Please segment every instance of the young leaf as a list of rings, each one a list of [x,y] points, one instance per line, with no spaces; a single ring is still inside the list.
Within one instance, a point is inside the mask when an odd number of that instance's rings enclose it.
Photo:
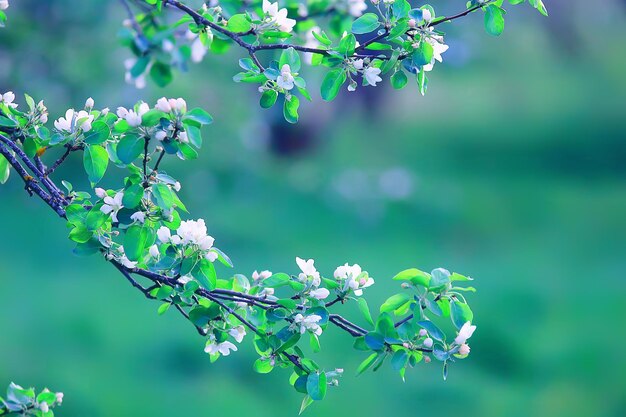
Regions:
[[[85,147],[83,158],[83,163],[85,170],[88,175],[89,181],[93,184],[98,183],[103,177],[107,169],[109,160],[107,152],[105,148],[99,145],[91,145]]]

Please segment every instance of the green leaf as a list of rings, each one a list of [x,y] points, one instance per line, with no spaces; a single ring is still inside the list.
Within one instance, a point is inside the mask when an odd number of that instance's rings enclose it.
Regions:
[[[250,22],[245,14],[236,14],[229,18],[227,23],[227,27],[230,31],[235,32],[246,32],[250,30],[252,26]]]
[[[410,281],[414,285],[420,285],[426,287],[428,287],[431,278],[429,274],[420,270],[415,268],[413,268],[402,271],[392,278],[393,280],[402,281]]]
[[[144,253],[148,243],[149,235],[148,228],[139,225],[135,225],[128,228],[124,237],[124,251],[128,259],[132,261],[138,261]]]
[[[172,72],[171,67],[167,64],[157,61],[152,66],[150,69],[150,76],[155,83],[160,87],[164,87],[171,83],[173,76]]]
[[[419,321],[417,324],[423,328],[428,332],[431,337],[439,341],[444,341],[445,337],[444,333],[431,321],[427,320],[422,320],[424,321]]]
[[[374,322],[371,315],[367,302],[364,298],[360,297],[357,300],[357,301],[360,311],[368,323],[372,326],[374,326]]]
[[[254,371],[261,374],[265,374],[269,373],[273,370],[274,366],[272,365],[271,360],[270,358],[259,358],[254,362],[253,367]]]
[[[456,300],[451,303],[451,308],[450,312],[453,323],[457,329],[460,329],[464,323],[468,322],[472,322],[473,318],[473,313],[468,304]]]
[[[152,194],[156,201],[156,204],[160,207],[168,210],[172,208],[175,202],[175,199],[173,193],[167,185],[160,183],[152,185]]]
[[[504,20],[504,13],[505,13],[503,9],[493,4],[491,4],[486,8],[485,13],[484,23],[486,31],[491,35],[495,36],[499,36],[504,30],[505,21]]]
[[[308,395],[306,395],[303,399],[300,409],[299,414],[300,416],[304,411],[304,410],[314,402],[312,398]]]
[[[442,268],[438,268],[431,271],[431,279],[429,285],[429,290],[435,290],[443,287],[450,283],[450,272]]]
[[[111,131],[109,126],[104,122],[99,120],[93,123],[91,130],[84,134],[84,139],[85,143],[90,144],[100,144],[104,142],[109,138]]]
[[[144,152],[145,140],[136,135],[132,134],[128,134],[121,138],[118,144],[116,149],[119,160],[125,164],[129,164],[136,160],[140,155]]]
[[[270,108],[276,103],[278,97],[278,93],[274,90],[268,90],[264,91],[260,99],[260,106],[265,109]]]
[[[407,350],[401,349],[397,351],[396,351],[392,357],[391,362],[392,368],[397,371],[399,371],[406,366],[406,365],[408,361],[408,355],[406,351]]]
[[[361,374],[371,367],[379,356],[379,353],[373,353],[369,356],[358,366],[357,371],[357,375]]]
[[[86,217],[85,222],[86,227],[91,231],[94,231],[98,229],[109,219],[109,215],[102,212],[99,207],[93,207],[89,212]]]
[[[542,0],[529,0],[529,3],[541,13],[542,15],[547,16],[548,16],[548,13],[546,8]]]
[[[420,43],[419,47],[415,49],[412,55],[412,59],[415,66],[420,67],[428,64],[432,61],[434,54],[434,50],[432,45],[424,40],[423,39]]]
[[[345,82],[347,78],[345,73],[343,69],[335,69],[328,72],[325,76],[323,81],[321,85],[321,95],[323,100],[327,101],[331,101],[335,99],[339,92],[342,86]]]
[[[203,306],[199,306],[192,309],[189,313],[189,320],[195,325],[199,327],[206,326],[209,321],[219,316],[220,314],[220,310],[218,304],[212,303],[207,307]]]
[[[283,113],[286,121],[293,124],[297,123],[299,117],[298,112],[299,104],[299,100],[297,96],[291,95],[289,100],[285,99],[284,104]]]
[[[317,353],[319,352],[321,348],[319,340],[317,335],[310,333],[310,347],[313,353]]]
[[[3,116],[0,116],[0,126],[9,127],[13,127],[17,126],[16,122]]]
[[[166,313],[169,309],[171,305],[171,303],[167,302],[165,302],[158,307],[157,312],[158,315],[162,315]]]
[[[284,49],[280,56],[279,63],[279,68],[286,64],[290,66],[291,72],[294,73],[299,71],[301,67],[301,61],[298,53],[293,47],[289,47],[291,48]]]
[[[125,189],[122,202],[124,207],[131,209],[135,208],[135,207],[139,206],[144,195],[144,187],[140,184],[134,184],[129,187]]]
[[[314,401],[318,401],[323,400],[326,394],[327,388],[327,378],[325,373],[310,373],[307,379],[307,393]]]
[[[400,69],[392,75],[391,79],[391,83],[394,89],[401,89],[405,87],[408,82],[408,78],[407,76],[402,69]]]
[[[87,211],[82,205],[78,204],[72,204],[68,206],[67,205],[66,209],[66,217],[69,223],[75,225],[82,225],[85,223],[87,215]]]
[[[403,305],[407,302],[411,300],[411,296],[407,293],[400,293],[394,295],[390,297],[381,305],[380,309],[380,313],[391,312],[397,309]]]
[[[198,272],[193,275],[197,279],[201,286],[210,291],[216,288],[217,284],[217,277],[214,265],[209,261],[205,259],[202,259],[199,264]]]
[[[89,241],[92,237],[93,233],[87,229],[84,225],[78,225],[70,231],[69,238],[73,241],[79,243],[85,243]]]
[[[167,115],[163,112],[156,109],[152,109],[145,113],[141,117],[141,121],[142,121],[141,125],[145,127],[152,127],[156,125],[161,121],[159,120]]]
[[[199,108],[194,108],[186,113],[183,118],[184,121],[191,120],[196,122],[202,125],[207,125],[212,123],[213,119],[211,115],[203,109]]]
[[[107,152],[105,148],[99,145],[90,145],[85,147],[83,158],[83,164],[90,182],[95,185],[102,179],[107,169],[109,160]]]
[[[11,167],[7,159],[2,155],[0,155],[0,184],[5,184],[7,181],[10,175],[10,167]]]
[[[385,345],[385,339],[383,335],[379,333],[375,332],[370,332],[364,336],[364,340],[368,347],[373,350],[378,351],[383,350]]]
[[[380,26],[377,15],[373,13],[366,13],[361,16],[352,23],[352,32],[355,34],[363,34],[372,32]]]
[[[291,279],[289,275],[284,273],[276,273],[271,276],[263,281],[263,285],[266,287],[270,287],[274,288],[279,287],[286,285],[287,285],[290,280]]]

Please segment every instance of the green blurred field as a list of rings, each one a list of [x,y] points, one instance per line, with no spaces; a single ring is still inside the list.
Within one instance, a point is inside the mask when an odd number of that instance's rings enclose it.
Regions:
[[[10,28],[0,31],[0,89],[45,98],[54,118],[92,94],[99,106],[129,105],[140,97],[150,101],[163,95],[184,96],[191,105],[205,107],[216,119],[199,161],[165,167],[184,184],[182,195],[194,216],[205,218],[218,246],[231,256],[238,272],[249,274],[255,269],[294,271],[296,256],[315,258],[318,268],[330,275],[337,264],[359,262],[378,282],[367,292],[373,306],[397,289],[390,276],[411,265],[427,270],[441,266],[475,277],[479,293],[470,296],[478,327],[469,359],[452,367],[445,383],[436,364],[418,366],[403,383],[389,367],[355,378],[354,372],[363,355],[353,350],[350,338],[333,329],[323,336],[319,362],[347,370],[339,388],[330,390],[328,400],[309,409],[307,415],[417,415],[619,417],[626,415],[626,363],[624,359],[626,212],[625,57],[620,53],[626,34],[623,3],[605,1],[598,17],[603,42],[585,26],[583,0],[555,8],[554,26],[530,10],[511,8],[505,36],[495,40],[481,32],[479,15],[465,20],[451,32],[463,53],[435,70],[427,97],[420,97],[413,86],[399,93],[385,87],[374,96],[345,97],[340,103],[324,104],[319,98],[303,110],[297,131],[275,128],[297,144],[314,143],[296,154],[277,155],[262,144],[278,115],[255,109],[255,91],[228,81],[236,70],[236,52],[227,58],[214,56],[163,91],[154,87],[139,92],[123,84],[122,59],[127,56],[113,36],[123,15],[115,1],[108,6],[108,19],[98,19],[94,1],[25,1],[11,6]],[[239,353],[211,365],[192,326],[172,313],[157,317],[157,305],[142,299],[102,258],[74,258],[64,225],[38,201],[28,197],[15,179],[0,189],[0,385],[13,381],[66,392],[60,416],[296,416],[301,398],[287,385],[288,372],[257,375],[250,369],[256,354],[244,342]],[[408,198],[387,198],[379,185],[380,173],[396,168],[410,183]],[[80,172],[80,161],[74,159],[59,175],[66,178]],[[345,306],[346,315],[356,313],[356,306]]]

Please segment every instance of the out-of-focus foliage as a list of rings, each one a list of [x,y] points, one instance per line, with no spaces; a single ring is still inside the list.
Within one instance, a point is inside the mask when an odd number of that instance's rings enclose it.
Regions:
[[[473,361],[462,362],[444,384],[436,367],[411,374],[401,385],[392,369],[341,380],[342,388],[329,393],[329,401],[306,412],[321,416],[351,413],[364,415],[458,413],[474,416],[618,417],[626,414],[622,321],[626,314],[623,252],[626,245],[623,98],[626,94],[623,57],[619,53],[624,37],[624,2],[606,0],[589,15],[589,1],[551,2],[551,19],[537,19],[533,10],[508,15],[504,38],[495,40],[485,34],[456,36],[482,16],[469,17],[448,34],[451,54],[431,81],[439,86],[422,99],[408,89],[398,92],[384,88],[321,106],[302,105],[300,124],[295,131],[281,123],[282,113],[259,114],[248,105],[258,92],[226,87],[237,61],[211,57],[165,89],[151,87],[141,92],[120,83],[125,71],[120,62],[128,56],[113,35],[124,15],[117,2],[107,2],[104,11],[92,2],[22,0],[11,4],[11,30],[0,31],[0,91],[22,90],[47,99],[48,108],[68,108],[91,95],[104,106],[171,95],[187,97],[191,106],[207,108],[217,120],[193,169],[178,166],[182,179],[203,191],[182,195],[191,211],[206,218],[209,229],[226,238],[220,246],[238,260],[237,269],[251,271],[263,263],[287,269],[292,261],[281,255],[305,253],[320,259],[320,270],[345,261],[367,263],[371,276],[392,278],[397,264],[446,265],[480,278],[481,295],[473,307],[482,327],[472,340]],[[1,189],[3,242],[0,246],[0,325],[0,378],[62,389],[68,396],[59,414],[73,416],[224,415],[226,408],[257,416],[292,416],[298,393],[286,394],[281,375],[257,375],[248,366],[255,356],[253,349],[242,349],[241,360],[225,360],[210,367],[187,326],[174,316],[161,317],[106,263],[70,258],[63,224],[50,221],[48,208],[26,197],[21,185],[11,180]],[[327,339],[345,354],[346,372],[356,369],[362,357],[351,356],[345,335],[329,332]],[[383,303],[387,291],[372,286],[371,296]],[[69,160],[68,171],[82,169],[82,160]],[[446,0],[441,7],[454,12],[460,2]],[[332,396],[345,399],[346,408],[337,405]],[[99,295],[90,299],[81,298],[86,291]],[[384,399],[390,395],[403,400],[391,403]]]

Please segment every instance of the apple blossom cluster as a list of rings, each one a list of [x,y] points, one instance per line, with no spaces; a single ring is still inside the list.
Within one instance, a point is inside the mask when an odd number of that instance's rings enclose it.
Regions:
[[[362,86],[376,87],[389,81],[394,89],[403,89],[411,78],[415,79],[419,92],[425,94],[428,82],[427,74],[433,70],[435,62],[443,62],[443,55],[449,48],[445,42],[443,26],[476,11],[484,13],[486,32],[496,36],[503,32],[505,11],[503,0],[469,0],[462,12],[449,16],[437,16],[434,7],[426,3],[415,8],[406,0],[314,0],[292,3],[281,0],[236,0],[228,2],[228,7],[222,8],[217,0],[205,3],[198,9],[193,9],[182,0],[146,1],[153,7],[135,14],[130,8],[130,16],[124,23],[123,43],[130,48],[135,56],[125,61],[126,81],[140,88],[145,87],[147,75],[159,86],[167,85],[173,78],[173,69],[186,71],[188,62],[200,63],[208,53],[223,53],[232,46],[241,47],[250,58],[239,59],[241,71],[233,77],[235,82],[257,84],[262,108],[273,107],[282,95],[284,118],[291,123],[297,122],[300,99],[312,100],[301,66],[301,61],[320,70],[324,75],[320,88],[321,98],[327,101],[333,100],[344,87],[351,92]],[[542,0],[528,0],[529,5],[548,15]],[[258,54],[263,51],[279,51],[264,63]],[[521,4],[527,0],[508,0],[511,5]],[[181,18],[172,11],[183,13]]]
[[[30,416],[45,417],[54,415],[52,409],[62,405],[64,394],[61,392],[52,392],[46,388],[37,394],[34,388],[24,388],[14,383],[10,383],[6,392],[6,398],[0,397],[0,416]]]
[[[251,340],[259,356],[252,366],[257,372],[267,373],[279,368],[291,370],[290,385],[304,396],[302,406],[324,399],[328,387],[336,386],[344,370],[319,364],[304,349],[305,343],[313,355],[321,351],[324,333],[331,326],[353,337],[355,350],[364,352],[364,359],[356,371],[377,370],[387,361],[404,379],[407,369],[437,361],[443,365],[445,377],[449,365],[468,356],[470,351],[468,340],[474,332],[473,314],[463,294],[474,289],[463,285],[471,278],[439,268],[428,273],[413,268],[401,272],[392,279],[400,282],[400,291],[372,310],[364,296],[376,282],[359,264],[346,263],[325,274],[317,268],[313,259],[296,257],[293,274],[259,269],[248,276],[231,272],[234,263],[217,247],[205,220],[189,218],[186,207],[179,195],[183,186],[164,167],[169,157],[193,161],[202,143],[202,127],[212,122],[211,116],[199,108],[189,109],[183,98],[161,98],[152,105],[141,101],[130,107],[98,108],[92,98],[87,99],[83,107],[67,109],[47,127],[48,111],[43,103],[26,96],[27,108],[22,112],[12,92],[0,94],[0,182],[6,182],[14,170],[32,195],[37,195],[66,222],[70,238],[75,244],[74,254],[81,255],[100,254],[146,297],[159,301],[158,314],[176,309],[204,339],[204,350],[212,361],[231,355],[246,340]],[[76,191],[67,177],[60,186],[52,179],[58,167],[75,155],[80,156],[90,188]],[[269,91],[297,89],[299,62],[288,48],[274,85],[266,84]],[[114,175],[105,183],[118,185],[105,188],[100,185],[113,169],[123,172],[124,176]],[[31,402],[35,411],[53,405],[48,400]],[[367,59],[363,59],[362,67],[355,60],[349,61],[356,71],[368,69]],[[350,319],[332,310],[345,303]]]

